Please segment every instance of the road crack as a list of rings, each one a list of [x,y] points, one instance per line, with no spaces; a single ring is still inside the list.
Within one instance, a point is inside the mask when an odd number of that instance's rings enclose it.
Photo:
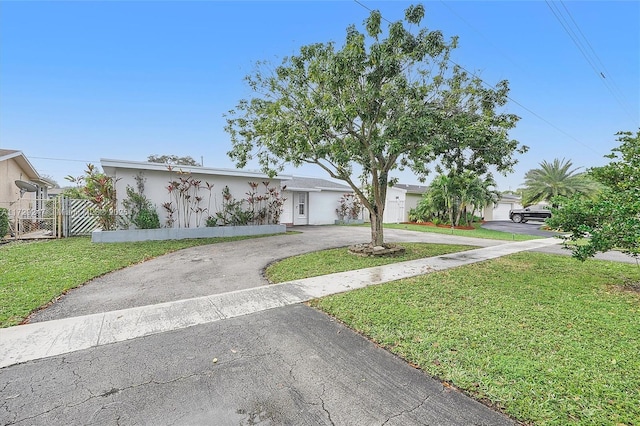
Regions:
[[[383,426],[390,422],[390,421],[394,419],[411,413],[419,409],[430,399],[432,395],[427,395],[421,402],[412,408],[411,408],[407,410],[403,410],[400,412],[388,418],[382,424]]]

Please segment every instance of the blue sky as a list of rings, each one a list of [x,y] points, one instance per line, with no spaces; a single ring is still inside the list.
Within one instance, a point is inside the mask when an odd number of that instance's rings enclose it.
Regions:
[[[80,176],[87,162],[98,164],[101,158],[145,161],[149,154],[189,155],[211,167],[234,168],[226,153],[231,147],[222,115],[251,93],[242,79],[260,59],[278,62],[308,43],[334,41],[341,46],[348,24],[361,25],[371,9],[379,9],[387,20],[399,20],[410,2],[342,1],[318,2],[286,1],[232,2],[210,1],[173,2],[81,1],[66,2],[0,1],[0,148],[22,150],[42,176],[47,174],[65,186],[64,175]],[[576,166],[587,167],[605,164],[604,155],[617,145],[614,134],[621,130],[637,131],[640,121],[640,1],[572,1],[552,2],[583,41],[584,50],[595,53],[592,68],[544,1],[426,1],[424,27],[441,30],[447,37],[459,35],[459,47],[451,58],[492,85],[503,78],[510,81],[512,100],[505,109],[522,117],[510,136],[531,147],[529,152],[521,156],[513,174],[497,177],[500,190],[515,189],[522,184],[524,173],[544,160],[570,158]],[[326,177],[318,167],[287,168],[286,172],[300,175]],[[402,183],[419,183],[411,173],[396,173]]]

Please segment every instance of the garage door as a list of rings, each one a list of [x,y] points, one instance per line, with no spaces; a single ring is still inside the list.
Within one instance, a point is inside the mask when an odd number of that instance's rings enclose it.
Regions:
[[[493,220],[496,221],[500,221],[509,220],[509,211],[513,208],[513,204],[511,203],[499,203],[493,211]]]

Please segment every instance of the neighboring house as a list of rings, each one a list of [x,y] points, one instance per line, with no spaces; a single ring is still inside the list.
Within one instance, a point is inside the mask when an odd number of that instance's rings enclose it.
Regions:
[[[7,208],[10,214],[10,220],[29,217],[29,219],[36,218],[42,208],[42,203],[47,197],[47,190],[51,183],[41,177],[26,157],[21,151],[17,150],[0,149],[0,207]]]
[[[427,186],[419,185],[397,184],[387,189],[387,195],[383,223],[395,223],[408,222],[409,211],[416,207],[423,195],[427,191]]]
[[[496,203],[490,203],[484,210],[484,221],[509,221],[509,211],[513,209],[522,209],[521,198],[519,195],[511,194],[502,194],[500,200]]]
[[[65,190],[64,188],[58,188],[60,187],[56,188],[49,188],[48,191],[47,196],[49,199],[53,199],[61,196],[62,194]]]
[[[206,216],[214,216],[216,212],[221,211],[224,203],[222,192],[226,185],[229,189],[231,196],[238,201],[248,198],[247,194],[251,192],[250,182],[257,183],[256,192],[260,195],[265,193],[264,181],[281,193],[282,181],[290,180],[291,176],[276,176],[273,180],[263,173],[234,169],[225,169],[194,166],[172,166],[171,171],[166,164],[123,160],[101,159],[101,166],[104,173],[116,180],[116,194],[118,201],[118,208],[123,209],[123,202],[127,197],[126,186],[137,188],[136,176],[142,176],[144,180],[144,194],[156,208],[162,226],[166,226],[169,213],[163,205],[167,203],[172,203],[172,208],[178,208],[176,199],[177,191],[169,192],[170,182],[177,181],[181,179],[192,178],[200,182],[201,187],[196,194],[191,193],[188,204],[182,207],[186,213],[177,221],[179,213],[174,216],[174,227],[192,227],[205,226]],[[187,214],[191,215],[187,223],[184,219]],[[196,196],[202,199],[198,202],[194,201]],[[207,188],[206,184],[212,185],[211,190]]]
[[[26,157],[21,151],[15,150],[0,149],[0,201],[2,207],[6,207],[10,202],[12,204],[21,199],[32,203],[39,199],[47,199],[47,190],[51,183],[41,177]],[[30,184],[29,191],[21,191],[15,181],[21,181]]]
[[[282,183],[287,186],[283,192],[286,199],[282,216],[281,223],[289,225],[319,225],[334,224],[338,217],[336,210],[339,206],[341,197],[345,194],[354,192],[349,186],[318,178],[294,177],[290,180]]]

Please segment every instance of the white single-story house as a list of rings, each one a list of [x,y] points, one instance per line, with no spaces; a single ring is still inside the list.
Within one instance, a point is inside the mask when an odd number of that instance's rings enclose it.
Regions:
[[[236,201],[247,200],[253,190],[258,197],[265,194],[268,186],[274,188],[284,200],[279,223],[289,225],[319,225],[334,224],[338,218],[337,209],[344,194],[354,192],[349,186],[323,179],[285,175],[279,175],[271,179],[264,173],[235,169],[228,169],[193,166],[172,166],[171,171],[166,164],[123,160],[101,159],[101,166],[105,174],[115,179],[116,193],[119,210],[124,211],[123,201],[127,198],[126,186],[137,188],[137,175],[143,178],[144,194],[156,208],[162,226],[167,226],[170,214],[164,206],[170,202],[175,209],[177,203],[175,189],[170,193],[171,182],[180,182],[180,179],[194,179],[200,182],[200,188],[197,195],[200,199],[186,224],[184,213],[178,222],[177,213],[173,215],[173,227],[200,227],[205,226],[206,217],[221,210],[224,203],[222,191],[225,186]],[[255,189],[251,189],[250,182],[259,184]],[[242,205],[247,208],[247,202]]]
[[[138,185],[137,176],[143,177],[144,194],[156,208],[162,226],[191,228],[205,226],[206,218],[222,210],[225,203],[229,201],[224,199],[222,190],[229,187],[229,195],[237,201],[250,198],[250,193],[254,192],[257,197],[265,195],[270,187],[281,196],[282,182],[291,179],[291,176],[278,175],[271,180],[265,173],[234,169],[227,169],[193,166],[169,166],[165,164],[148,162],[108,159],[100,159],[101,166],[105,174],[115,179],[115,187],[119,210],[124,211],[123,201],[127,198],[127,185],[135,189]],[[199,183],[199,188],[186,182],[192,180]],[[249,183],[257,184],[253,189]],[[175,213],[170,213],[169,209],[173,209]],[[189,191],[184,190],[188,185]]]
[[[500,200],[496,203],[490,203],[484,210],[484,221],[509,221],[509,211],[513,209],[522,209],[521,198],[519,195],[511,194],[502,194]]]
[[[252,190],[259,196],[265,192],[267,187],[264,183],[275,189],[284,200],[280,220],[280,224],[293,225],[321,225],[334,224],[339,217],[336,211],[343,196],[355,192],[347,185],[320,178],[279,175],[271,180],[265,173],[235,169],[228,169],[193,166],[174,166],[170,171],[166,164],[123,160],[101,159],[101,165],[105,174],[116,179],[116,189],[119,208],[123,209],[122,201],[126,198],[126,186],[137,187],[136,176],[142,176],[144,180],[144,195],[156,206],[162,226],[166,226],[169,214],[164,205],[171,202],[176,206],[175,193],[170,193],[169,184],[187,176],[201,182],[202,187],[197,195],[200,199],[196,213],[192,213],[189,223],[185,223],[185,214],[179,222],[174,219],[173,227],[196,227],[205,226],[205,217],[221,210],[224,203],[222,193],[223,188],[227,186],[232,196],[237,200],[247,199]],[[388,189],[383,223],[407,222],[409,211],[416,207],[428,187],[423,185],[396,184]],[[505,194],[499,202],[488,206],[483,212],[485,220],[509,220],[508,216],[509,210],[522,207],[520,197],[516,195]],[[369,221],[368,212],[364,208],[359,217],[365,221]],[[250,181],[258,184],[254,191],[249,185]]]
[[[286,198],[281,219],[281,223],[289,225],[319,225],[334,224],[339,217],[336,210],[339,206],[341,197],[345,194],[354,192],[350,186],[323,179],[307,177],[295,177],[282,183],[287,186],[282,195]]]

